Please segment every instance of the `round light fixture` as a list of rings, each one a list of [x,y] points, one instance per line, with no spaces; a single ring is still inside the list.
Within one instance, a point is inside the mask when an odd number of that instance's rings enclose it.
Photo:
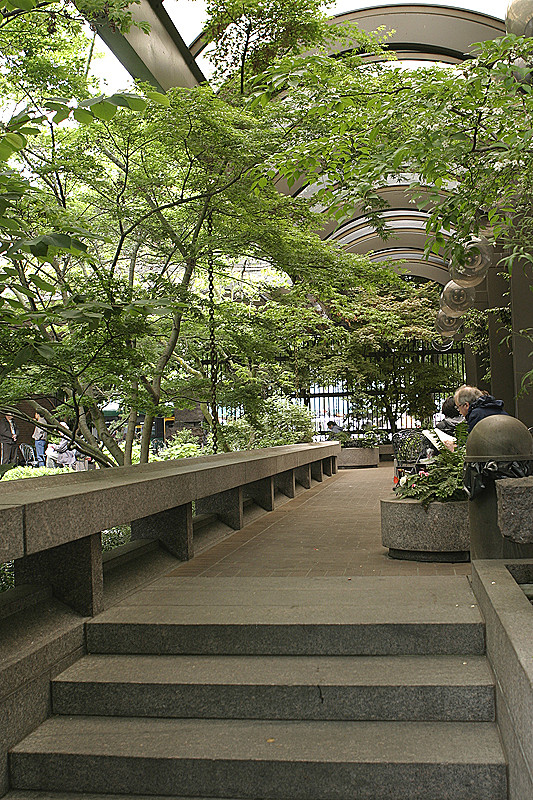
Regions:
[[[440,308],[448,317],[458,317],[465,313],[473,304],[475,297],[475,289],[462,286],[453,281],[449,281],[445,286],[440,297]]]
[[[460,260],[452,261],[449,268],[450,275],[453,281],[464,288],[473,287],[482,283],[488,272],[491,262],[491,250],[489,245],[485,238],[472,237],[464,246],[463,254]]]
[[[449,316],[442,311],[439,311],[435,324],[435,328],[440,335],[444,337],[453,337],[461,326],[462,322],[460,318]]]
[[[433,349],[439,352],[445,352],[449,350],[453,347],[454,343],[452,338],[443,338],[439,340],[435,338],[431,343]]]

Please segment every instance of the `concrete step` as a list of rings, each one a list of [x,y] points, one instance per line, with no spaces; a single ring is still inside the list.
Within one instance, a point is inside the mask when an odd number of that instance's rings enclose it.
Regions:
[[[2,796],[2,800],[229,800],[228,798],[188,798],[172,796],[137,795],[125,794],[110,794],[75,792],[62,792],[13,790]],[[266,798],[262,798],[262,800],[271,800]],[[237,800],[233,797],[231,800]]]
[[[466,577],[415,578],[407,582],[402,577],[289,579],[263,578],[259,581],[246,578],[172,578],[161,578],[89,622],[87,626],[88,650],[92,653],[271,655],[363,655],[484,654],[484,625]]]
[[[495,725],[491,723],[371,722],[306,722],[149,719],[106,717],[55,717],[47,721],[12,750],[10,759],[12,789],[41,791],[160,795],[194,797],[270,798],[274,800],[506,800],[506,766]]]
[[[150,656],[98,655],[83,658],[57,677],[52,684],[53,708],[55,714],[103,715],[155,717],[311,720],[402,720],[492,721],[494,717],[494,698],[493,677],[484,657],[440,656],[351,657],[295,656]]]

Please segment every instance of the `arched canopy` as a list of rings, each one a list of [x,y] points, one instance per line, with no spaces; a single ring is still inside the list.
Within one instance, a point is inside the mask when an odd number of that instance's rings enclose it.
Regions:
[[[503,21],[482,13],[446,6],[407,4],[381,6],[355,10],[341,14],[332,18],[332,24],[338,24],[349,21],[357,23],[361,30],[368,32],[375,31],[381,26],[394,31],[387,47],[395,52],[400,60],[425,60],[457,63],[472,56],[472,43],[497,38],[505,33],[505,26]],[[338,52],[343,51],[340,46]]]

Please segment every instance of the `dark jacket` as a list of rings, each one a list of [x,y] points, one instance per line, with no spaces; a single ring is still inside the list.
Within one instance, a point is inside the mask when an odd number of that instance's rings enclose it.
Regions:
[[[14,442],[10,425],[8,420],[2,415],[0,418],[0,442],[7,444],[13,444]],[[18,427],[15,422],[15,420],[10,420],[14,426],[15,432],[18,438]]]
[[[483,395],[470,405],[466,417],[469,433],[480,420],[493,415],[507,415],[507,413],[503,408],[503,401],[495,399],[492,395]]]

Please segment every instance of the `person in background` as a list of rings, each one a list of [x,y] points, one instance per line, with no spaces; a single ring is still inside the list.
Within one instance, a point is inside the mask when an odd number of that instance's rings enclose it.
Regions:
[[[342,427],[337,424],[334,420],[329,420],[327,424],[328,430],[330,434],[342,433],[343,431]]]
[[[49,457],[51,462],[55,462],[50,466],[64,467],[68,466],[74,469],[76,458],[76,450],[71,448],[71,437],[67,423],[62,421],[60,425],[67,430],[61,434],[59,444],[49,446],[54,449],[47,458],[47,467],[48,465],[48,459]]]
[[[471,432],[475,425],[484,418],[494,415],[508,415],[503,406],[503,401],[496,399],[490,394],[484,394],[479,388],[466,385],[463,385],[457,389],[454,395],[454,400],[457,411],[464,416],[467,422],[469,432]]]
[[[457,410],[453,396],[446,398],[442,405],[441,412],[445,417],[434,426],[436,428],[451,436],[455,437],[455,429],[457,425],[465,421],[464,417]]]
[[[17,459],[18,445],[18,430],[12,414],[5,414],[5,416],[0,418],[0,464],[16,463]]]
[[[34,440],[36,456],[40,467],[44,467],[46,463],[45,451],[47,446],[47,433],[45,429],[39,426],[39,423],[46,423],[46,420],[36,411],[34,415],[35,423],[35,427],[32,434]]]

